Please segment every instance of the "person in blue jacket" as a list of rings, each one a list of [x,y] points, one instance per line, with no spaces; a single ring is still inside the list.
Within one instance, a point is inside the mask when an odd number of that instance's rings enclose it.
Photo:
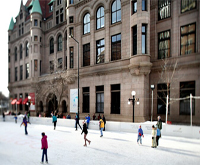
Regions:
[[[57,118],[55,114],[55,112],[52,118],[52,122],[54,123],[54,131],[56,128]]]
[[[137,142],[139,145],[139,139],[140,141],[141,146],[142,144],[142,137],[144,137],[142,127],[141,129],[141,125],[140,124],[138,131],[138,135]]]
[[[89,127],[90,119],[90,115],[88,114],[89,115],[84,118],[88,121],[86,121],[87,123],[87,130]]]

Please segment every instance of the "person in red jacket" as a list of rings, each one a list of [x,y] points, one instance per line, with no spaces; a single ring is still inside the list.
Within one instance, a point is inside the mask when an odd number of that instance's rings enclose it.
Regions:
[[[41,148],[43,151],[42,155],[42,159],[41,163],[43,164],[44,160],[44,155],[46,155],[46,163],[48,163],[47,151],[48,147],[47,137],[43,131],[42,133],[42,137],[41,141],[42,147]]]

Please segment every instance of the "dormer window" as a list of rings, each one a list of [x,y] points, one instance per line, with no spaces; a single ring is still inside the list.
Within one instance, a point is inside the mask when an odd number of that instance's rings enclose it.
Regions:
[[[21,10],[20,15],[20,21],[23,17],[23,14]]]
[[[53,10],[53,4],[52,2],[49,6],[49,12],[52,12]]]
[[[28,9],[28,15],[30,15],[32,8],[32,7],[31,5]]]

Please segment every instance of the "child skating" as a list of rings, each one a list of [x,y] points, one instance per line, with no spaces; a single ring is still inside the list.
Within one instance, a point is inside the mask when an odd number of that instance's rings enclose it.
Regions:
[[[42,159],[41,164],[43,164],[44,160],[44,154],[46,158],[46,162],[48,165],[48,159],[47,152],[48,146],[47,137],[44,132],[40,135],[42,135],[41,144],[42,145],[41,148],[43,150],[42,155]]]
[[[156,142],[156,141],[157,128],[155,128],[153,124],[152,129],[152,146],[150,147],[155,148],[157,147]]]
[[[92,142],[86,138],[86,137],[88,133],[87,128],[87,126],[84,120],[83,122],[83,127],[81,135],[82,135],[83,131],[84,133],[84,138],[85,142],[84,146],[87,147],[86,141],[88,141],[89,144]]]
[[[25,135],[28,135],[27,128],[27,124],[30,122],[27,122],[25,115],[23,119],[23,120],[20,126],[21,128],[22,123],[25,127]]]
[[[142,128],[141,130],[141,125],[140,124],[138,131],[138,135],[137,142],[139,145],[139,140],[141,145],[142,145],[142,137],[144,137],[143,132]]]

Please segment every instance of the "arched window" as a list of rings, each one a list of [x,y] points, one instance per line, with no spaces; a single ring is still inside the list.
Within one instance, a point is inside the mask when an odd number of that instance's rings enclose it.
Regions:
[[[58,51],[62,51],[62,37],[61,33],[58,37],[57,44],[58,47],[57,48]]]
[[[121,20],[121,1],[119,0],[115,0],[112,5],[112,24],[117,23],[115,22],[120,22]]]
[[[53,53],[54,53],[54,39],[52,37],[50,40],[50,54]]]
[[[88,13],[86,14],[85,14],[83,22],[83,26],[84,30],[83,28],[83,34],[91,33],[90,32],[90,14]]]
[[[104,27],[104,8],[103,7],[99,7],[97,11],[97,16],[96,25],[97,25],[96,29],[100,29],[100,28]]]
[[[22,59],[22,54],[23,52],[22,45],[20,45],[20,59]]]
[[[15,61],[17,61],[17,47],[15,47]]]
[[[26,57],[29,56],[29,44],[30,43],[26,42]]]

